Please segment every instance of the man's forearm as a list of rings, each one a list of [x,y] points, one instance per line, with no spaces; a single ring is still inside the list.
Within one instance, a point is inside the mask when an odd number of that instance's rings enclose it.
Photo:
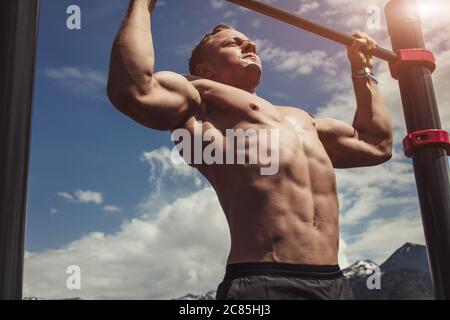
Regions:
[[[118,82],[122,88],[134,87],[141,92],[145,92],[149,84],[154,71],[154,51],[151,30],[150,12],[148,6],[150,0],[131,0],[128,11],[113,45],[110,64],[109,86],[113,86],[116,91]]]
[[[357,110],[354,117],[353,126],[358,132],[369,138],[373,143],[392,142],[392,121],[390,113],[385,104],[378,87],[373,80],[366,77],[361,78],[353,78],[353,82],[357,103]]]

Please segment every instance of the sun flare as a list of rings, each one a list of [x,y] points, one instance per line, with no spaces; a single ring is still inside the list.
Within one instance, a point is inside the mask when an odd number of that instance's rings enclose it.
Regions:
[[[447,0],[419,0],[418,3],[419,11],[422,18],[423,19],[436,19],[443,15],[444,14],[448,13],[449,5]]]

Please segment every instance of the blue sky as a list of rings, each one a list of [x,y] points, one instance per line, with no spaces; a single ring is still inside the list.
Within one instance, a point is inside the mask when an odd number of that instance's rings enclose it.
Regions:
[[[215,289],[222,274],[228,247],[227,229],[216,199],[209,185],[192,169],[175,167],[168,162],[167,151],[172,148],[169,134],[144,128],[119,113],[106,99],[105,88],[111,46],[128,4],[126,0],[42,0],[33,120],[28,200],[25,277],[25,294],[48,297],[77,296],[88,298],[163,298]],[[355,109],[348,64],[342,47],[265,17],[219,0],[159,0],[152,21],[157,69],[187,74],[187,61],[190,51],[202,36],[220,22],[232,24],[257,42],[264,67],[263,81],[257,93],[275,104],[301,107],[317,116],[330,116],[351,122]],[[405,132],[397,84],[389,77],[386,64],[378,61],[375,68],[382,92],[394,116],[396,144],[394,158],[388,163],[375,168],[339,170],[337,175],[341,206],[342,244],[341,264],[351,263],[358,259],[372,259],[379,263],[406,241],[423,243],[417,199],[410,161],[403,156],[400,144]],[[381,29],[367,29],[367,6],[375,4],[382,8],[386,1],[340,1],[272,0],[273,4],[292,12],[300,12],[307,17],[349,33],[360,29],[372,35],[384,46],[390,48],[384,21]],[[434,78],[444,128],[449,129],[450,120],[448,84],[450,72],[449,26],[439,10],[427,11],[425,32],[428,45],[436,54],[439,66]],[[81,267],[88,281],[81,292],[70,292],[62,285],[67,264],[83,265],[89,259],[89,264]],[[81,30],[67,30],[67,7],[74,4],[81,8]],[[164,270],[177,271],[182,279],[166,274]],[[448,4],[440,0],[433,0],[437,8]],[[131,280],[125,276],[131,269],[136,277]],[[186,266],[174,267],[179,260],[186,261]],[[158,284],[143,282],[142,278],[149,278]]]

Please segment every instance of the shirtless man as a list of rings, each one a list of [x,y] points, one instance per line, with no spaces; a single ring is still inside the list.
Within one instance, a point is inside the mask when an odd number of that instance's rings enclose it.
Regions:
[[[279,133],[279,169],[275,175],[260,175],[259,165],[193,164],[207,178],[215,190],[228,222],[231,235],[231,246],[225,276],[217,291],[217,299],[352,299],[352,292],[338,265],[339,225],[339,209],[334,168],[346,168],[378,165],[389,160],[392,152],[392,125],[390,116],[375,81],[367,72],[372,66],[372,57],[359,52],[361,47],[373,48],[377,43],[364,33],[355,33],[356,40],[348,50],[357,105],[353,125],[329,118],[314,119],[306,112],[298,108],[274,105],[256,94],[255,89],[261,80],[262,68],[255,44],[242,33],[228,26],[220,25],[204,38],[194,50],[190,62],[190,76],[186,77],[172,72],[154,72],[154,53],[151,31],[151,16],[156,0],[131,0],[128,12],[115,41],[112,51],[107,95],[119,111],[148,128],[172,131],[183,128],[192,132],[196,121],[201,123],[202,130],[214,128],[224,136],[226,129],[277,129]],[[228,146],[223,138],[224,149]]]

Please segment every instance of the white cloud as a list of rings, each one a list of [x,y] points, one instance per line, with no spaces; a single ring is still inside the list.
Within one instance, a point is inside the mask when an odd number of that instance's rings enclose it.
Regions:
[[[50,215],[54,215],[59,212],[58,209],[51,207],[50,210]]]
[[[418,214],[408,214],[388,219],[376,219],[371,221],[365,230],[358,235],[351,243],[347,245],[346,254],[351,261],[370,258],[374,261],[380,264],[384,262],[388,257],[392,253],[406,242],[410,242],[422,244],[425,243],[420,215]]]
[[[258,51],[261,58],[264,63],[269,63],[275,71],[280,72],[292,78],[299,76],[309,75],[318,72],[324,72],[333,74],[336,69],[336,65],[333,58],[324,51],[316,50],[308,52],[288,50],[275,45],[271,41],[267,40],[256,39],[255,41],[257,45]]]
[[[74,193],[74,194],[77,199],[78,202],[83,203],[90,203],[99,204],[103,203],[103,198],[102,193],[94,191],[87,190],[85,191],[79,190]]]
[[[75,203],[76,201],[74,197],[70,194],[66,192],[58,192],[57,195],[62,198],[69,202]]]
[[[154,206],[148,206],[140,217],[124,223],[118,232],[111,234],[93,232],[59,249],[36,252],[26,252],[24,295],[51,298],[78,296],[88,299],[166,299],[181,296],[188,292],[199,293],[216,288],[224,273],[230,242],[227,223],[214,190],[210,187],[204,187],[193,189],[185,196],[172,201],[166,188],[164,193],[156,192],[164,203],[154,212]],[[161,186],[169,187],[161,180],[174,179],[179,182],[191,179],[194,186],[197,173],[187,173],[191,168],[185,165],[186,169],[178,168],[171,163],[167,147],[143,154],[142,159],[150,164],[151,180]],[[82,291],[70,291],[65,288],[66,268],[70,265],[77,265],[81,268],[82,284]]]
[[[350,265],[351,263],[348,258],[347,254],[348,248],[347,243],[341,238],[340,237],[339,246],[338,259],[338,263],[341,269],[343,269]]]
[[[376,212],[388,210],[391,206],[403,206],[414,212],[418,211],[418,204],[417,197],[410,195],[415,192],[414,177],[412,167],[409,163],[405,163],[400,157],[394,158],[390,161],[380,166],[349,169],[336,171],[340,205],[341,217],[341,225],[346,226],[352,226],[363,221],[365,219],[372,217]],[[391,195],[396,194],[395,198]]]
[[[73,79],[87,81],[98,85],[101,84],[105,84],[106,80],[103,74],[99,72],[93,71],[82,72],[79,68],[66,66],[61,68],[50,68],[45,71],[46,75],[51,78],[57,80],[68,80]]]
[[[295,12],[295,14],[301,15],[317,9],[321,6],[320,5],[318,2],[314,1],[313,1],[311,2],[303,3],[300,7],[298,11]]]
[[[121,212],[122,210],[121,208],[113,205],[107,205],[103,207],[102,210],[110,213],[114,213]]]
[[[103,72],[87,69],[83,70],[77,67],[69,66],[65,66],[60,68],[50,68],[45,70],[44,73],[47,77],[56,81],[70,91],[79,95],[88,96],[92,98],[105,99],[106,85],[107,81],[106,76]]]
[[[196,169],[194,169],[185,164],[181,164],[178,162],[173,162],[171,158],[171,151],[165,147],[160,148],[150,152],[146,152],[141,155],[140,160],[149,165],[149,182],[153,187],[153,191],[148,195],[147,199],[136,206],[143,217],[147,217],[157,212],[167,204],[175,201],[180,198],[183,198],[193,193],[202,189],[207,185],[204,178],[200,176]]]
[[[74,203],[90,203],[99,204],[103,203],[103,198],[102,193],[95,191],[86,190],[86,191],[81,190],[77,190],[73,195],[69,193],[65,192],[58,192],[57,195],[62,198],[69,202]]]
[[[145,152],[141,155],[140,160],[149,164],[150,169],[149,182],[153,184],[157,192],[160,192],[164,184],[164,178],[168,179],[172,181],[176,181],[181,178],[185,178],[192,179],[196,185],[201,185],[201,180],[196,170],[185,164],[177,161],[172,161],[172,153],[174,149],[169,150],[166,146],[149,152]],[[173,155],[177,155],[176,151]]]

